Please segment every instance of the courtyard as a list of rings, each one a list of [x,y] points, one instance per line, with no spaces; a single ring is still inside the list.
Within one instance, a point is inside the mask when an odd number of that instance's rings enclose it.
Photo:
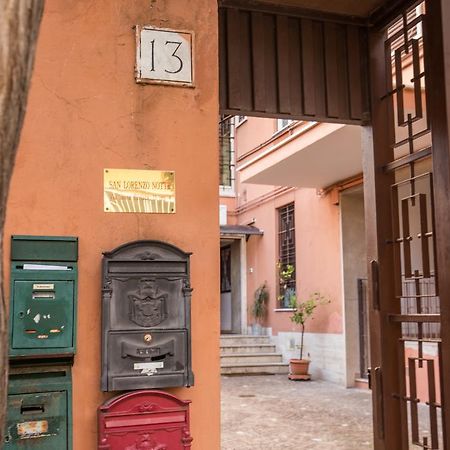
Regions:
[[[370,391],[358,389],[346,389],[340,386],[322,381],[296,382],[289,381],[286,375],[271,375],[267,376],[244,376],[222,377],[222,450],[332,450],[359,450],[372,448],[372,420]]]

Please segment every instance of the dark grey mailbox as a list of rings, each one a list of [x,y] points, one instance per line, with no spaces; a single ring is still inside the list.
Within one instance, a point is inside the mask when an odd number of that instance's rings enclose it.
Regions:
[[[185,252],[170,244],[158,241],[136,241],[121,246],[110,252],[104,253],[103,265],[102,314],[102,391],[109,391],[172,387],[193,385],[193,375],[191,365],[190,311],[191,295],[189,261],[190,253]]]

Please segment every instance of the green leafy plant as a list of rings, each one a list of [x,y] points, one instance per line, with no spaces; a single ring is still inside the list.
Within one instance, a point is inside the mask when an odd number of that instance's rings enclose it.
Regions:
[[[314,314],[315,310],[318,306],[330,303],[330,300],[326,298],[318,292],[313,292],[307,299],[302,301],[297,299],[295,294],[290,297],[290,307],[294,309],[293,313],[290,317],[291,321],[297,325],[300,325],[301,329],[300,358],[303,359],[303,346],[305,329],[306,323]]]
[[[267,304],[269,297],[269,292],[265,281],[262,285],[257,288],[254,294],[254,301],[251,312],[257,323],[265,317],[267,310]]]
[[[289,283],[294,277],[295,267],[290,264],[283,264],[279,261],[277,264],[278,274],[280,287],[279,290],[279,294],[277,298],[280,304],[280,306],[285,307],[290,304],[292,296],[295,296],[295,289],[289,287]]]

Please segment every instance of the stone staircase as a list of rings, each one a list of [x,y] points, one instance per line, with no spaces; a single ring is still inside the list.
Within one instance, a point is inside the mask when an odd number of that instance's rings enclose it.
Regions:
[[[272,344],[269,336],[237,335],[221,335],[221,375],[228,375],[284,374],[288,374],[288,364],[282,362],[282,355],[276,352],[276,346]]]

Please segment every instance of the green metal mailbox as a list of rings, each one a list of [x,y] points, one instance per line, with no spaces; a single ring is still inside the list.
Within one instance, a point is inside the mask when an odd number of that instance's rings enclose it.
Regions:
[[[78,238],[72,237],[12,236],[11,251],[10,353],[11,360],[24,357],[33,358],[71,356],[75,354],[76,321]]]
[[[7,417],[5,435],[4,450],[72,450],[72,399],[70,367],[65,367],[42,367],[12,368],[9,379]]]

